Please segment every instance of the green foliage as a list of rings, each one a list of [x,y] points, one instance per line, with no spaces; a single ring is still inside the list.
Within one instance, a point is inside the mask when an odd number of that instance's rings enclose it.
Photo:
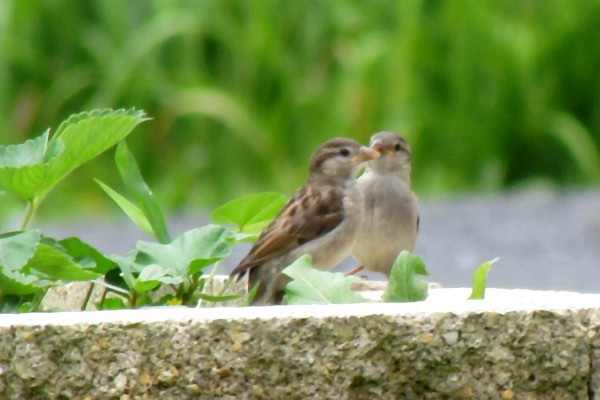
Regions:
[[[384,302],[406,302],[421,301],[426,299],[428,295],[428,282],[417,276],[422,275],[428,275],[423,259],[407,251],[402,251],[398,256],[392,268],[389,278],[389,283],[383,296]]]
[[[0,148],[0,155],[3,160],[0,165],[0,185],[7,193],[18,195],[28,200],[39,201],[58,183],[73,170],[116,144],[127,136],[135,126],[144,120],[144,112],[132,110],[98,110],[74,115],[60,125],[55,135],[48,141],[48,130],[39,137],[27,142],[22,145],[10,146]]]
[[[103,189],[120,207],[130,218],[136,224],[145,231],[153,235],[162,243],[169,243],[171,239],[168,232],[164,216],[157,201],[142,176],[135,159],[125,143],[121,142],[117,147],[115,158],[115,162],[122,178],[132,197],[134,198],[135,204],[129,201],[104,183],[97,181]]]
[[[0,234],[0,308],[4,310],[36,310],[47,289],[67,282],[96,280],[117,267],[117,265],[92,247],[76,238],[57,240],[44,236],[38,230],[24,230],[41,203],[55,186],[75,169],[106,150],[127,136],[135,126],[144,120],[144,112],[132,110],[97,110],[73,115],[61,124],[53,137],[49,140],[49,129],[37,138],[18,145],[0,147],[0,187],[7,193],[27,200],[28,206],[20,231]]]
[[[237,237],[255,239],[275,216],[277,215],[285,203],[286,199],[282,194],[276,193],[261,193],[241,197],[231,201],[219,207],[212,212],[211,217],[212,221],[216,223],[235,225],[236,231],[240,233]]]
[[[473,275],[472,292],[468,299],[484,299],[485,295],[486,284],[487,276],[489,273],[493,264],[499,260],[499,258],[495,258],[495,259],[485,262],[475,269]]]
[[[167,207],[213,206],[240,195],[270,188],[290,193],[305,176],[308,156],[320,142],[333,136],[351,136],[365,143],[372,132],[386,129],[404,132],[414,151],[414,182],[421,195],[445,191],[494,190],[538,177],[558,183],[597,183],[600,178],[600,82],[597,71],[600,60],[600,47],[592,44],[600,26],[600,2],[595,0],[500,1],[287,1],[206,0],[199,2],[152,0],[128,2],[96,0],[81,2],[57,0],[51,2],[7,0],[3,2],[0,42],[0,143],[22,142],[22,135],[54,126],[74,110],[136,104],[153,115],[156,123],[139,127],[144,134],[129,141],[144,175]],[[89,166],[63,186],[65,199],[77,195],[94,196],[94,190],[85,184],[92,175],[114,187],[117,180],[109,174],[111,160],[105,158]]]
[[[312,258],[308,255],[304,255],[297,260],[282,272],[294,280],[286,285],[286,289],[287,303],[291,305],[298,304],[335,304],[368,302],[369,301],[351,289],[352,284],[360,279],[354,276],[346,276],[341,273],[334,273],[323,271],[319,271],[312,266]]]
[[[86,252],[90,254],[96,252],[90,246],[62,246],[61,242],[45,237],[38,230],[22,231],[0,235],[0,252],[2,256],[0,260],[0,298],[5,295],[27,295],[36,293],[48,288],[65,282],[94,280],[102,275],[94,270],[105,268],[98,266],[94,257],[90,257],[85,265],[78,262]],[[93,254],[99,262],[102,262],[97,254]]]
[[[306,255],[301,257],[282,272],[293,279],[286,287],[286,292],[288,304],[331,304],[367,302],[367,300],[351,289],[352,284],[358,281],[358,277],[316,270],[312,265],[310,256]],[[388,281],[388,285],[382,296],[383,302],[413,302],[427,300],[429,285],[427,281],[419,277],[428,275],[425,264],[422,258],[407,251],[402,251],[398,256],[392,268]],[[499,258],[497,258],[479,265],[474,272],[473,277],[472,292],[469,299],[483,299],[485,295],[486,279],[491,267]]]
[[[144,113],[136,110],[119,110],[115,111],[107,109],[81,113],[71,116],[59,126],[55,135],[48,141],[49,130],[37,138],[28,141],[21,145],[5,146],[0,147],[0,187],[9,194],[19,196],[28,201],[30,208],[23,221],[21,228],[26,227],[32,215],[49,192],[72,171],[116,144],[130,133],[136,125],[144,121]]]
[[[171,304],[197,306],[201,301],[216,302],[240,299],[240,295],[210,293],[204,290],[212,278],[220,261],[231,253],[231,248],[243,235],[221,225],[209,225],[185,232],[173,240],[169,236],[164,216],[158,203],[142,176],[135,158],[122,141],[115,152],[115,163],[133,202],[110,187],[98,181],[107,194],[126,212],[134,222],[155,236],[160,243],[140,241],[133,250],[124,256],[115,255],[107,256],[77,238],[58,240],[45,236],[37,230],[23,230],[0,235],[0,311],[5,312],[40,310],[42,300],[49,288],[74,281],[88,281],[105,287],[104,295],[96,305],[101,309],[113,309]],[[26,198],[32,206],[28,209],[23,227],[34,214],[41,201],[56,184],[75,168],[123,138],[135,125],[143,120],[143,112],[104,110],[74,115],[61,124],[54,137],[48,141],[48,132],[21,145],[0,147],[0,172],[10,177],[0,181],[8,193]],[[257,228],[265,225],[277,213],[283,202],[282,195],[267,193],[232,202],[215,212],[216,219],[237,224],[240,230],[255,232]],[[41,181],[36,174],[28,175],[22,171],[31,165],[50,181]],[[242,304],[249,302],[254,294],[250,293],[247,298],[241,300]],[[204,273],[205,267],[214,266],[210,275]],[[81,309],[86,309],[88,296]]]

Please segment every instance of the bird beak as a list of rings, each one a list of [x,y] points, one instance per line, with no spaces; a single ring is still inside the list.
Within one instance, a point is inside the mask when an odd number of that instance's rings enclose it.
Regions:
[[[379,140],[376,140],[372,143],[371,148],[380,153],[380,155],[390,155],[394,154],[394,150],[387,146]]]
[[[366,147],[363,146],[359,151],[358,154],[355,155],[352,160],[354,162],[366,162],[377,158],[380,157],[380,153],[372,148]]]

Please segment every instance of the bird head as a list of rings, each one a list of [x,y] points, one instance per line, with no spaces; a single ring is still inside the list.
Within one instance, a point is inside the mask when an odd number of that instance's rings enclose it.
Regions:
[[[369,163],[369,167],[373,170],[380,173],[391,172],[395,172],[403,174],[410,174],[411,164],[411,153],[409,145],[403,137],[395,133],[386,131],[374,134],[371,139],[370,144],[371,148],[380,153],[381,157]]]
[[[362,145],[354,140],[346,138],[335,138],[326,142],[317,149],[313,154],[310,161],[310,172],[309,180],[336,183],[341,183],[354,178],[362,166],[367,162],[375,159],[380,156],[379,152],[374,149]]]

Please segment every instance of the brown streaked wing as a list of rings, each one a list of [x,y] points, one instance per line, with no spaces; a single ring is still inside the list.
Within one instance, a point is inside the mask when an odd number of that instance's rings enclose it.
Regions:
[[[232,276],[243,274],[249,269],[289,252],[303,244],[315,239],[331,231],[341,223],[344,217],[343,200],[343,190],[339,188],[324,188],[302,187],[289,201],[276,218],[262,233],[248,254],[232,272]]]

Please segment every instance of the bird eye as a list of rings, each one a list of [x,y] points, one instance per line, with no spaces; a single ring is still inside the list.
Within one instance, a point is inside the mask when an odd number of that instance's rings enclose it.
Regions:
[[[402,147],[401,147],[400,143],[397,143],[394,147],[395,151],[397,151],[397,152],[401,150]]]
[[[344,157],[348,157],[350,155],[350,151],[346,148],[344,148],[339,151],[339,154]]]

